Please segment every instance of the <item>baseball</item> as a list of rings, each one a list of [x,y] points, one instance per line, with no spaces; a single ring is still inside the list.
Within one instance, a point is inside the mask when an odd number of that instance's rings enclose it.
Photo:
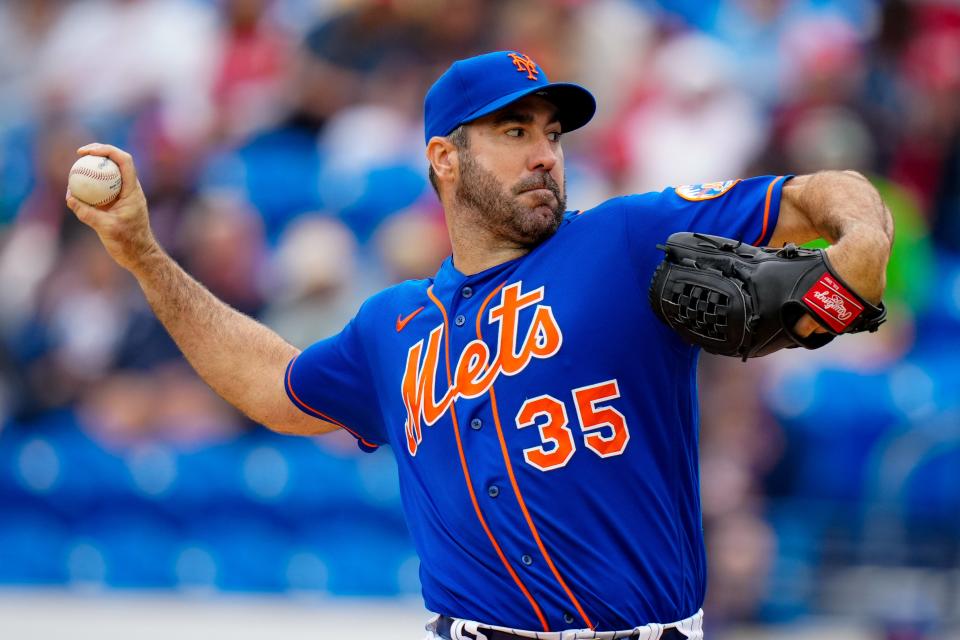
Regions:
[[[68,180],[68,186],[73,196],[86,203],[95,206],[102,206],[110,203],[118,196],[121,186],[121,175],[118,165],[108,158],[94,155],[85,155],[78,159],[71,168]]]

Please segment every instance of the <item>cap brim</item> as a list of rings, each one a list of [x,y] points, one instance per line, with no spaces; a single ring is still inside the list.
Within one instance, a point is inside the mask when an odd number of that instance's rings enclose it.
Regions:
[[[487,104],[468,115],[461,123],[465,124],[474,121],[505,107],[514,102],[530,95],[541,95],[558,107],[558,119],[564,133],[578,129],[588,123],[596,112],[596,102],[592,94],[582,86],[571,83],[549,83],[509,94]]]

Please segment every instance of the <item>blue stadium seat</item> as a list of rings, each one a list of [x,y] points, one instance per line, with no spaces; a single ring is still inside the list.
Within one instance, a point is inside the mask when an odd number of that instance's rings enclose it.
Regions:
[[[415,203],[428,187],[426,176],[420,167],[416,168],[403,164],[375,168],[358,177],[360,190],[354,202],[345,203],[338,215],[363,243],[368,240],[378,225],[391,215],[403,210]],[[330,180],[320,185],[323,189],[334,190],[340,189],[339,180]]]
[[[66,515],[85,512],[99,504],[111,504],[130,495],[132,491],[129,473],[121,457],[105,450],[85,434],[74,417],[66,412],[56,412],[28,425],[14,425],[4,433],[2,445],[4,468],[0,475],[0,490],[5,490],[52,506]]]
[[[154,512],[142,508],[106,511],[86,517],[76,523],[68,563],[71,579],[76,582],[100,582],[105,586],[123,588],[172,588],[176,583],[174,568],[174,554],[181,536],[174,525]]]
[[[41,508],[12,508],[7,504],[0,519],[0,584],[52,585],[66,583],[67,575],[64,562],[67,537],[67,532],[63,522],[53,514]]]
[[[416,555],[405,525],[388,514],[381,514],[368,507],[359,506],[356,510],[334,513],[308,524],[298,531],[298,551],[314,554],[328,573],[326,577],[326,588],[331,594],[346,596],[372,595],[377,596],[392,596],[418,589],[412,577],[416,570]]]
[[[902,501],[905,514],[909,520],[919,520],[928,525],[932,524],[952,533],[955,538],[960,536],[960,438],[955,435],[953,442],[944,442],[931,448],[921,459],[911,472],[902,490]]]
[[[827,369],[789,377],[773,392],[771,404],[780,422],[784,425],[789,443],[782,465],[789,468],[792,475],[789,489],[802,498],[814,498],[832,501],[858,501],[862,495],[867,462],[873,446],[895,425],[902,421],[902,414],[893,402],[888,375],[883,373],[867,375],[858,372]],[[851,398],[869,398],[869,402],[850,402]]]
[[[358,456],[338,456],[325,451],[307,438],[280,438],[264,439],[264,445],[271,447],[284,459],[289,481],[283,496],[284,504],[293,509],[313,510],[326,508],[336,504],[352,504],[364,499],[364,490],[358,474]]]
[[[224,443],[177,455],[175,462],[176,466],[176,474],[172,486],[156,499],[172,514],[187,522],[204,516],[211,507],[236,502],[241,490],[236,484],[237,468],[241,463],[236,447],[231,443]]]
[[[243,168],[241,172],[250,201],[262,215],[268,242],[275,244],[286,226],[295,216],[304,212],[321,210],[324,205],[319,192],[318,181],[321,160],[315,136],[312,132],[292,127],[281,127],[264,132],[254,138],[234,156],[224,159],[229,162],[239,162]]]
[[[204,554],[213,561],[215,586],[220,590],[230,591],[279,592],[286,589],[285,567],[290,552],[289,535],[284,529],[256,512],[220,513],[194,523],[181,543],[182,547],[200,551],[194,554],[194,571],[204,572],[206,568],[202,567]],[[181,566],[180,587],[191,586],[184,571]]]

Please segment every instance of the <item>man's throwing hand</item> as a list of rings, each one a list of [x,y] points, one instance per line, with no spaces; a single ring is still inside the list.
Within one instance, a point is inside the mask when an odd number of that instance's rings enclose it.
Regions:
[[[78,155],[92,155],[110,158],[119,168],[122,182],[118,197],[110,203],[99,208],[85,203],[73,196],[68,188],[66,194],[66,204],[82,222],[94,229],[110,256],[123,268],[133,271],[144,258],[159,248],[150,228],[146,199],[138,179],[132,156],[128,153],[111,145],[92,143],[79,148]]]

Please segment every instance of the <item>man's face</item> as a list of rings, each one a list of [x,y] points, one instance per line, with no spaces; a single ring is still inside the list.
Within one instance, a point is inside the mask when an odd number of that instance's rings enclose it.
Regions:
[[[535,246],[555,233],[560,224],[566,206],[563,156],[560,141],[561,127],[556,118],[556,107],[542,97],[530,96],[467,125],[468,146],[458,152],[460,172],[455,194],[459,203],[473,215],[478,223],[506,241],[525,247]]]

